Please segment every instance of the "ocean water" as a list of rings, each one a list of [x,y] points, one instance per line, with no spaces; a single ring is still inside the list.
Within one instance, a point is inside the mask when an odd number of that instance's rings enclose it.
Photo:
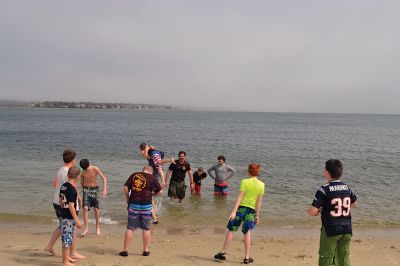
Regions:
[[[342,180],[346,182],[358,196],[359,204],[352,212],[354,224],[362,225],[399,226],[400,222],[399,168],[400,164],[400,116],[396,115],[311,114],[281,113],[197,112],[175,111],[89,110],[61,109],[5,109],[0,109],[0,212],[3,216],[21,214],[31,217],[41,216],[52,221],[53,215],[52,199],[54,191],[52,183],[58,169],[62,164],[62,152],[69,147],[77,152],[77,159],[87,158],[104,172],[109,181],[108,196],[101,203],[102,222],[107,223],[126,222],[126,210],[122,187],[127,178],[132,172],[139,171],[147,163],[140,156],[138,147],[141,142],[152,144],[170,156],[176,156],[181,149],[185,151],[193,168],[201,167],[207,168],[215,164],[218,155],[225,154],[228,163],[239,172],[231,180],[227,199],[213,198],[213,180],[207,178],[203,183],[201,196],[191,196],[188,191],[183,204],[171,201],[166,196],[166,191],[159,199],[160,221],[177,225],[223,225],[230,213],[237,195],[240,179],[246,177],[248,164],[254,162],[262,164],[261,179],[267,184],[261,214],[264,225],[303,226],[318,224],[320,220],[307,217],[306,212],[317,188],[325,183],[322,173],[325,160],[332,158],[340,159],[344,164],[344,174]]]

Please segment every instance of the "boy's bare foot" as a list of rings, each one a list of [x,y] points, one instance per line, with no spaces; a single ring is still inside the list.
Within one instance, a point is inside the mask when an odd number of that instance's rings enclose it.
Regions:
[[[76,264],[72,263],[62,263],[62,266],[73,266]]]
[[[70,263],[75,263],[76,262],[73,258],[69,257],[69,259],[68,259]]]
[[[54,250],[54,249],[47,247],[43,250],[49,252],[52,256],[56,256],[56,254]]]
[[[97,228],[96,231],[96,235],[101,235],[101,233],[100,228]]]
[[[78,253],[73,253],[75,254],[71,254],[70,257],[74,259],[86,259],[86,257]]]
[[[86,229],[81,233],[80,237],[85,237],[88,232],[88,229]]]

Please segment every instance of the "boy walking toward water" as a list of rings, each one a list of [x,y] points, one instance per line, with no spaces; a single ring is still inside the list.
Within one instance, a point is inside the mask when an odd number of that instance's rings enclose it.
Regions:
[[[79,229],[83,227],[79,220],[78,216],[79,206],[78,199],[78,195],[77,191],[75,187],[77,182],[78,177],[80,173],[80,169],[74,166],[69,169],[67,175],[69,180],[63,184],[60,189],[59,194],[59,200],[62,210],[61,214],[62,218],[61,223],[62,256],[62,266],[71,265],[75,265],[72,263],[70,263],[70,251],[76,248],[75,226]]]
[[[145,166],[142,172],[138,172],[134,173],[129,177],[124,185],[123,190],[128,206],[128,223],[124,238],[124,250],[119,253],[119,255],[124,257],[128,256],[128,247],[133,237],[133,232],[138,228],[142,229],[143,245],[143,256],[149,256],[150,254],[149,247],[151,239],[150,228],[152,217],[152,196],[157,195],[162,193],[162,189],[157,179],[152,174],[152,168],[149,166]]]
[[[67,149],[63,153],[63,159],[64,165],[58,170],[57,175],[54,181],[55,192],[53,198],[53,205],[58,221],[58,225],[56,229],[55,229],[49,242],[44,251],[48,251],[50,254],[55,255],[54,246],[58,238],[60,237],[61,233],[62,210],[59,199],[60,189],[63,184],[68,181],[67,173],[69,169],[75,165],[76,159],[76,155],[75,151]],[[74,262],[74,259],[83,258],[85,257],[76,252],[76,250],[73,246],[71,249],[70,262]]]
[[[217,158],[219,163],[215,165],[210,168],[207,172],[211,178],[215,180],[214,189],[214,195],[216,196],[223,195],[221,196],[226,196],[228,191],[228,179],[229,179],[235,175],[236,171],[230,166],[226,164],[225,163],[225,158],[222,154]],[[214,171],[215,175],[212,172]]]
[[[91,166],[88,159],[82,159],[80,162],[80,167],[84,170],[81,174],[81,183],[83,190],[83,206],[84,230],[80,236],[85,236],[88,232],[88,212],[91,206],[94,210],[96,223],[96,234],[99,235],[101,234],[99,223],[100,216],[99,203],[99,189],[97,177],[100,176],[103,181],[103,186],[102,197],[105,198],[107,194],[107,179],[106,177],[97,166]]]
[[[319,266],[330,266],[333,264],[337,266],[350,266],[350,261],[349,257],[350,251],[350,245],[352,234],[352,226],[350,209],[357,203],[357,198],[350,188],[345,183],[340,180],[343,172],[343,166],[340,160],[331,159],[326,162],[323,174],[328,183],[318,189],[313,200],[312,205],[308,210],[309,216],[317,216],[321,214],[321,220],[322,226],[320,236],[319,259]]]
[[[264,192],[264,183],[258,179],[261,167],[259,164],[249,164],[248,168],[249,178],[242,179],[240,185],[239,193],[227,225],[227,231],[222,250],[214,256],[214,259],[219,260],[226,260],[226,253],[235,231],[237,231],[242,223],[242,231],[244,235],[244,241],[245,253],[244,264],[255,262],[250,256],[250,245],[251,241],[250,234],[250,230],[254,229],[256,225],[260,222],[259,214],[262,203],[262,199]]]

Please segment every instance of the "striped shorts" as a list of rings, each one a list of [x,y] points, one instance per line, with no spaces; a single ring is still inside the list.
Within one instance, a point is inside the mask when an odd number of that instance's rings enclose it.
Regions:
[[[144,204],[130,203],[128,207],[128,220],[127,229],[131,230],[135,230],[139,228],[143,230],[150,230],[150,228],[152,217],[152,204]]]

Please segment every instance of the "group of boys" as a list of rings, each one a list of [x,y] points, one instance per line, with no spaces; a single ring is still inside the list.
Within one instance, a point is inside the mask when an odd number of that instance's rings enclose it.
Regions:
[[[186,160],[186,155],[184,151],[179,152],[178,160],[171,159],[163,160],[164,154],[153,147],[141,143],[140,148],[142,156],[148,160],[149,165],[144,167],[141,172],[136,172],[129,176],[123,187],[128,208],[128,221],[124,239],[124,249],[118,255],[128,257],[128,247],[133,237],[133,232],[137,229],[142,229],[143,239],[143,256],[149,256],[150,232],[150,226],[154,220],[154,196],[162,193],[162,188],[168,186],[168,196],[172,198],[178,198],[181,203],[185,195],[185,185],[184,180],[186,172],[190,175],[190,191],[200,193],[201,182],[207,175],[201,167],[192,175],[190,164]],[[348,186],[340,180],[343,170],[343,164],[338,160],[328,160],[325,164],[323,175],[328,183],[318,189],[311,207],[307,210],[310,216],[321,216],[322,225],[320,238],[319,261],[320,266],[336,265],[345,266],[350,265],[349,255],[352,232],[351,214],[350,209],[357,203],[357,198]],[[74,166],[76,153],[70,150],[66,150],[63,155],[64,165],[58,172],[55,183],[56,189],[53,204],[60,226],[55,230],[51,239],[45,250],[54,254],[54,244],[60,235],[62,240],[63,265],[72,265],[78,259],[86,258],[76,252],[75,227],[80,228],[84,227],[79,221],[78,213],[81,203],[76,188],[78,177],[81,176],[81,183],[84,185],[84,179],[90,176],[96,179],[99,174],[104,180],[103,196],[106,196],[106,178],[98,168],[92,168],[94,173],[87,172],[90,163],[83,161],[84,173]],[[249,177],[241,180],[238,196],[227,225],[227,231],[222,249],[213,258],[217,260],[226,260],[226,253],[234,232],[238,230],[241,224],[244,237],[245,256],[243,261],[244,265],[255,261],[250,256],[250,231],[260,222],[260,212],[264,190],[264,183],[258,179],[262,167],[257,164],[249,164],[248,169]],[[208,170],[209,175],[215,180],[214,191],[216,195],[227,195],[227,180],[235,174],[235,170],[225,164],[224,156],[218,156],[218,164]],[[83,186],[85,207],[95,206],[97,218],[98,207],[97,196],[98,190],[97,183],[92,180],[89,189]],[[170,163],[165,179],[162,170],[162,164]],[[85,215],[85,230],[83,235],[87,234],[87,213]],[[98,223],[95,230],[100,234]]]
[[[107,194],[107,179],[97,166],[90,166],[88,159],[82,159],[80,162],[81,169],[75,166],[76,160],[76,153],[72,150],[64,150],[63,155],[64,165],[60,168],[54,181],[55,191],[53,199],[53,205],[58,221],[58,227],[55,229],[49,242],[45,249],[53,255],[55,255],[54,246],[58,238],[61,236],[62,248],[62,265],[73,265],[79,259],[87,258],[76,251],[76,228],[84,230],[81,236],[85,236],[88,231],[88,212],[90,207],[94,208],[96,223],[96,234],[99,235],[101,234],[99,222],[100,217],[99,202],[99,189],[97,179],[99,175],[103,180],[103,189],[102,194],[105,198]],[[81,223],[78,217],[79,210],[83,206],[84,225]],[[79,177],[82,188],[83,197],[82,199],[77,191],[77,186]]]

